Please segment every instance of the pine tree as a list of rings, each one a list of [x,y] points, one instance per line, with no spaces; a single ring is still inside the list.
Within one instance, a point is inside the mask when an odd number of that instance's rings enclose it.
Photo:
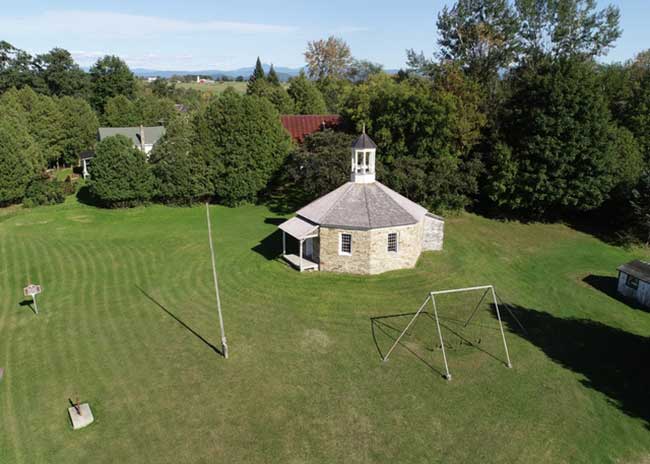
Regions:
[[[275,70],[273,65],[271,64],[267,79],[269,83],[273,85],[280,86],[280,83],[279,78]]]
[[[247,92],[248,94],[255,93],[253,92],[256,82],[262,82],[266,80],[266,76],[265,75],[264,70],[259,57],[257,57],[255,68],[248,81]]]

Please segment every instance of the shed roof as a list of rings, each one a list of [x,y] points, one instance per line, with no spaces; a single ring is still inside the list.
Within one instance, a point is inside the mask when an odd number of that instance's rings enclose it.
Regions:
[[[650,263],[638,260],[635,260],[620,266],[619,265],[618,270],[624,273],[632,276],[636,278],[645,282],[650,283]]]
[[[342,124],[342,120],[340,116],[335,114],[327,115],[281,115],[281,123],[295,141],[302,142],[305,136],[321,130],[324,128],[336,128]]]
[[[297,215],[315,224],[328,227],[338,227],[365,230],[414,224],[422,220],[427,213],[426,209],[378,182],[366,183],[359,183],[349,182],[309,204],[298,211]]]
[[[313,234],[318,227],[318,225],[312,223],[299,217],[294,217],[280,224],[279,228],[290,235],[300,240],[309,236]]]
[[[135,145],[141,145],[141,141],[140,137],[141,127],[121,127],[113,128],[103,127],[99,129],[99,139],[100,141],[108,137],[119,135],[125,136],[131,139]],[[156,143],[165,133],[165,128],[162,126],[154,126],[150,127],[142,127],[143,133],[144,131],[145,144],[152,145]]]

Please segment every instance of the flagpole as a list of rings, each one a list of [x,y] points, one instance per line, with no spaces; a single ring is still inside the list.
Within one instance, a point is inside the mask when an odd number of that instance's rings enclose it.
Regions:
[[[206,201],[206,213],[208,229],[210,250],[211,254],[212,271],[214,280],[215,292],[218,314],[221,334],[222,352],[224,358],[228,359],[228,349],[227,342],[224,330],[224,326],[222,314],[220,296],[219,291],[215,257],[213,243],[209,207],[209,203]]]

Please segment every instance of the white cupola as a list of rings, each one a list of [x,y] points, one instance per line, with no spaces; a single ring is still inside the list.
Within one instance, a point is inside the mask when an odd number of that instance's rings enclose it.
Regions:
[[[357,183],[370,183],[375,182],[375,169],[376,145],[365,132],[365,124],[362,133],[353,144],[351,149],[352,153],[351,160],[351,181]]]

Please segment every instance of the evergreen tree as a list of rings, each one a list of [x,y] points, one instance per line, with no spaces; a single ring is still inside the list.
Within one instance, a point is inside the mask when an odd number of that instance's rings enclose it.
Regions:
[[[64,138],[63,127],[63,116],[55,100],[45,95],[40,95],[28,86],[18,91],[14,89],[4,93],[1,98],[5,102],[13,101],[12,105],[18,105],[24,112],[26,116],[26,128],[41,150],[42,158],[51,166],[59,161],[63,153]]]
[[[253,88],[256,83],[260,83],[266,80],[265,73],[261,62],[259,57],[257,57],[256,64],[253,72],[249,78],[247,88],[247,94],[253,94],[254,90]]]
[[[213,99],[194,121],[196,134],[193,150],[195,154],[206,158],[210,172],[210,178],[219,200],[228,205],[234,205],[244,202],[255,201],[259,193],[266,188],[271,178],[282,165],[291,147],[291,140],[281,124],[277,110],[266,99],[253,96],[242,96],[232,92],[224,92],[220,97]]]
[[[54,48],[50,52],[38,56],[39,72],[49,90],[49,94],[57,96],[71,96],[88,98],[90,78],[74,61],[71,55],[67,50],[59,48]]]
[[[103,110],[108,99],[118,95],[122,95],[130,99],[134,98],[136,87],[136,79],[125,62],[118,57],[114,56],[105,56],[96,62],[90,70],[91,90],[91,103],[95,109],[99,111]]]
[[[0,170],[0,205],[4,206],[7,205],[20,202],[24,196],[27,187],[34,173],[34,167],[31,162],[31,155],[25,152],[24,147],[30,145],[30,141],[26,140],[27,134],[18,130],[7,120],[0,116],[0,165],[3,167]]]
[[[63,136],[62,159],[65,164],[70,165],[77,165],[79,154],[86,150],[92,150],[94,147],[99,126],[99,122],[96,114],[85,100],[79,98],[67,97],[63,97],[58,101],[59,109],[63,117]]]
[[[271,84],[276,86],[280,86],[280,82],[277,74],[274,68],[273,64],[271,64],[267,78],[267,81]]]
[[[194,136],[193,127],[186,117],[182,117],[175,120],[167,129],[165,136],[154,146],[149,159],[156,182],[156,198],[164,203],[188,205],[212,195],[213,188],[209,180],[207,165],[205,157],[196,155],[192,151],[192,143]]]
[[[130,207],[146,202],[153,197],[155,181],[152,175],[144,154],[138,149],[133,147],[133,142],[125,136],[117,135],[102,140],[97,146],[96,154],[92,166],[92,179],[90,185],[90,192],[99,203],[108,207]]]

